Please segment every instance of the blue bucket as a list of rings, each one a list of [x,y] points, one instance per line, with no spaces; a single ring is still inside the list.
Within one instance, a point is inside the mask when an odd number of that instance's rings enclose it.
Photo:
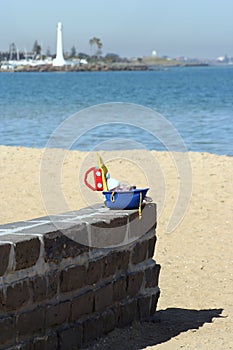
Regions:
[[[146,194],[149,189],[150,188],[146,188],[142,189],[136,189],[128,191],[121,191],[117,192],[111,191],[104,191],[103,194],[104,194],[106,199],[105,203],[108,208],[113,209],[138,209],[146,195]]]

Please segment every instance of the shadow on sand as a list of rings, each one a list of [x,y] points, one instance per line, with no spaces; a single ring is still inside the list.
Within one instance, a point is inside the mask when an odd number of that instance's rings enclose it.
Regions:
[[[115,350],[137,350],[169,341],[172,338],[177,336],[181,333],[192,329],[195,330],[207,323],[212,323],[213,318],[222,317],[221,314],[224,309],[217,309],[197,310],[177,308],[167,308],[169,309],[157,311],[154,319],[150,322],[136,323],[131,327],[120,329],[116,329],[106,336],[88,347],[89,350],[99,349],[104,350],[108,349]]]

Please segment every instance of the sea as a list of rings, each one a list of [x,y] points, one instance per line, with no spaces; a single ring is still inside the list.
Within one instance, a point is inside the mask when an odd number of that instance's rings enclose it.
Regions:
[[[38,148],[50,147],[51,138],[57,137],[57,142],[53,146],[89,151],[101,145],[110,150],[119,147],[128,147],[129,143],[123,140],[132,140],[132,147],[160,150],[167,150],[167,143],[163,141],[164,133],[159,129],[164,128],[172,131],[170,137],[174,139],[174,150],[176,137],[183,142],[185,151],[206,152],[215,154],[233,156],[233,65],[189,67],[177,67],[153,69],[146,71],[69,72],[6,72],[0,73],[0,145],[19,146]],[[120,117],[117,124],[117,108],[113,120],[111,115],[105,115],[103,121],[96,112],[102,104],[106,106],[129,106],[136,109],[138,115],[131,113],[131,109],[125,108],[125,117]],[[61,127],[67,120],[71,120],[71,128],[77,128],[77,139],[69,143],[62,142],[62,136],[56,134],[57,130],[61,130],[64,138],[67,129]],[[85,112],[88,116],[87,121],[90,125],[90,130],[85,129],[80,138],[79,132],[85,120]],[[72,116],[75,116],[76,123],[72,125]],[[118,142],[105,142],[116,139],[117,134]],[[163,123],[157,123],[158,118],[162,118]],[[140,119],[140,125],[133,122]],[[172,143],[169,143],[169,150],[172,150]],[[103,108],[101,112],[106,113],[107,109]]]

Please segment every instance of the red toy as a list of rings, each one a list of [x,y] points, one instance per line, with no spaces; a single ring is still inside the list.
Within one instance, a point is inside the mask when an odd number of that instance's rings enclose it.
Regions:
[[[102,179],[103,179],[102,169],[101,169],[98,167],[92,167],[86,171],[84,179],[85,184],[92,190],[95,191],[103,191],[104,189],[103,183]],[[92,172],[93,172],[94,180],[94,186],[93,186],[87,181],[88,175]]]

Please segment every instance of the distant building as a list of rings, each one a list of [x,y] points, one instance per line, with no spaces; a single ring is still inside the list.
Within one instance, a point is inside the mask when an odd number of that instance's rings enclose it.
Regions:
[[[217,59],[218,62],[221,63],[229,63],[229,59],[227,55],[223,56],[219,56]]]
[[[58,22],[57,27],[57,42],[56,57],[53,61],[53,66],[61,66],[59,67],[66,65],[66,62],[63,55],[63,51],[62,34],[62,23],[60,22]]]

